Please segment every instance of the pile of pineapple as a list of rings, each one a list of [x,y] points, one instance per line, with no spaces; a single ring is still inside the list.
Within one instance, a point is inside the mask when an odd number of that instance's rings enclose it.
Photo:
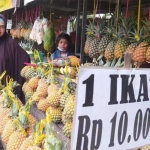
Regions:
[[[84,51],[86,55],[90,56],[93,60],[94,63],[99,66],[110,67],[123,67],[124,65],[124,56],[126,52],[132,53],[131,54],[131,67],[139,67],[143,64],[150,61],[150,39],[149,35],[150,31],[149,29],[150,21],[148,21],[148,19],[141,20],[141,27],[138,31],[137,26],[137,18],[133,16],[126,18],[122,16],[119,18],[117,23],[116,25],[116,21],[115,14],[109,21],[103,18],[102,17],[98,23],[92,22],[91,21],[87,27],[87,39],[85,45]]]
[[[51,117],[52,122],[57,123],[63,123],[64,125],[63,131],[65,136],[69,138],[71,137],[72,124],[75,105],[75,96],[76,84],[74,81],[76,78],[78,72],[78,68],[80,64],[80,59],[74,56],[69,56],[68,58],[55,60],[48,63],[39,63],[38,65],[32,66],[25,66],[21,71],[21,76],[25,78],[26,80],[22,88],[26,98],[26,100],[31,99],[36,104],[38,109],[43,112],[52,116]]]
[[[6,72],[3,73],[0,77],[0,115],[2,119],[0,123],[0,132],[2,140],[5,144],[7,150],[41,150],[54,149],[57,147],[58,150],[63,150],[63,144],[57,137],[51,126],[51,122],[59,123],[63,122],[65,125],[63,130],[65,135],[70,138],[71,136],[72,125],[73,117],[75,102],[75,90],[76,84],[72,82],[72,78],[76,77],[80,61],[78,58],[71,56],[67,60],[62,60],[61,64],[66,64],[62,67],[55,67],[54,62],[44,63],[39,63],[38,65],[26,66],[21,70],[21,76],[26,78],[26,82],[23,86],[22,89],[25,95],[27,101],[24,106],[19,99],[14,93],[15,87],[19,86],[18,83],[8,76],[6,78],[6,87],[1,84],[1,81],[4,76]],[[31,108],[34,103],[37,104],[38,109],[46,113],[46,118],[38,123],[34,117],[30,114]],[[62,74],[64,77],[60,84],[58,74]]]

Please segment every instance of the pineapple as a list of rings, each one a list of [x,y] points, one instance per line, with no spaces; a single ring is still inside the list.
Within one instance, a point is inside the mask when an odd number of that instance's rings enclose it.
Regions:
[[[115,43],[116,42],[112,41],[107,45],[105,52],[105,55],[104,55],[107,61],[108,66],[110,66],[109,63],[110,62],[111,63],[114,59],[114,55]],[[107,65],[103,65],[106,66],[107,66]]]
[[[22,91],[25,92],[26,84],[27,86],[28,82],[25,82],[22,87]]]
[[[85,44],[84,51],[86,55],[89,55],[90,47],[90,46],[92,42],[95,38],[92,36],[87,36],[87,38]]]
[[[105,24],[106,22],[105,18],[104,18],[100,19],[100,20],[99,24],[95,25],[94,28],[94,32],[95,38],[91,43],[89,52],[89,56],[92,58],[98,58],[100,54],[99,47],[101,48],[103,46],[99,43],[101,42],[101,37],[103,33],[105,28]],[[105,38],[103,38],[102,43],[103,43]]]
[[[150,145],[146,145],[148,146],[145,146],[139,149],[142,150],[150,150]]]
[[[139,64],[140,65],[144,63],[145,63],[146,59],[146,53],[148,49],[148,45],[147,47],[148,43],[144,42],[143,42],[138,45],[133,53],[133,60],[134,62]]]
[[[94,23],[90,22],[89,21],[89,26],[88,24],[86,29],[87,33],[87,39],[85,43],[84,51],[86,55],[89,55],[89,53],[91,42],[95,39],[94,34]]]
[[[3,131],[6,124],[10,119],[11,118],[7,115],[1,120],[0,125],[0,133],[1,135]]]
[[[132,16],[127,18],[125,18],[121,16],[119,21],[119,25],[117,26],[119,26],[118,30],[119,30],[117,34],[117,41],[116,43],[114,52],[115,58],[119,59],[116,65],[116,67],[120,66],[120,63],[119,65],[121,58],[123,58],[127,48],[130,43],[129,44],[129,39],[131,39],[131,34],[134,29],[136,25],[135,18],[136,20],[136,18]]]
[[[30,113],[27,117],[28,118],[28,122],[31,124],[35,124],[36,120]]]
[[[65,124],[63,128],[63,132],[66,137],[71,138],[72,126],[72,122],[69,122],[65,123]]]
[[[28,85],[34,90],[38,87],[38,83],[39,79],[35,77],[33,77],[29,80]]]
[[[146,61],[150,62],[150,46],[149,46],[146,53]]]
[[[59,90],[59,88],[57,84],[51,83],[48,88],[48,95],[49,95],[54,92],[56,91],[57,93]]]
[[[65,92],[65,93],[61,95],[60,101],[60,105],[64,110],[65,105],[67,100],[70,95],[70,93],[69,92]]]
[[[67,122],[69,121],[67,120],[64,114],[64,112],[62,112],[62,123],[65,124]]]
[[[26,95],[27,91],[28,92],[32,93],[31,92],[33,93],[33,89],[31,88],[27,82],[24,83],[26,84],[24,84],[22,89],[25,95]]]
[[[25,74],[26,72],[30,67],[31,66],[26,66],[24,67],[23,67],[20,73],[21,76],[25,78]]]
[[[18,131],[14,131],[9,138],[7,145],[7,150],[19,150],[22,143],[26,138],[26,134],[22,133],[24,132]]]
[[[46,80],[39,80],[38,86],[36,90],[36,92],[39,98],[40,97],[45,98],[48,94],[47,88],[48,90],[48,84],[44,81]]]
[[[52,107],[49,107],[47,111],[48,111],[49,115],[50,113],[52,117],[52,121],[56,123],[60,123],[61,121],[62,114],[61,107],[56,108]]]
[[[116,43],[114,53],[115,57],[118,58],[123,57],[128,45],[127,41],[123,38],[119,38],[117,42]]]
[[[106,48],[109,43],[110,43],[111,39],[110,35],[107,34],[103,36],[100,41],[98,47],[99,53],[100,55],[104,55],[105,51]]]
[[[9,112],[10,112],[10,108],[0,108],[0,118],[5,118],[3,117],[8,116]]]
[[[26,70],[25,74],[25,78],[28,79],[30,79],[35,75],[36,71],[34,67],[30,67],[30,68]]]
[[[54,92],[52,93],[48,96],[46,100],[49,102],[50,106],[54,107],[58,107],[60,105],[60,101],[61,95],[59,92]]]
[[[33,146],[33,141],[32,137],[29,137],[25,139],[22,143],[19,150],[26,150],[28,147]]]
[[[13,120],[9,120],[6,124],[2,133],[1,138],[2,136],[2,141],[6,144],[7,144],[10,136],[15,130],[15,126]]]
[[[41,99],[38,103],[37,105],[38,109],[44,112],[46,111],[46,110],[50,105],[46,99]]]
[[[74,96],[71,96],[67,102],[64,109],[64,117],[65,115],[66,119],[71,120],[73,120],[73,116],[75,107],[75,103]]]
[[[100,42],[100,39],[99,38],[95,38],[91,43],[90,47],[89,56],[92,58],[98,58],[99,56],[98,46]]]
[[[70,60],[70,65],[73,67],[80,66],[80,59],[75,56],[68,56],[69,62]]]

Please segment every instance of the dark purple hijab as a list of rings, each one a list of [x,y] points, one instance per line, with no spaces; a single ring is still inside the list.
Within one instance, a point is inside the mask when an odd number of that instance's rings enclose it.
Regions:
[[[8,75],[20,84],[21,86],[20,86],[15,89],[15,94],[17,94],[20,99],[24,104],[25,102],[24,94],[22,92],[22,86],[24,82],[25,82],[25,79],[20,76],[20,72],[23,67],[24,67],[24,63],[26,62],[30,63],[30,58],[28,54],[21,48],[15,40],[13,40],[5,31],[5,34],[1,37],[0,38],[0,74],[4,71],[6,70]],[[1,14],[0,13],[0,18],[1,18],[5,21],[5,25],[6,25],[6,21],[5,17]],[[5,83],[5,79],[3,83],[4,85]]]

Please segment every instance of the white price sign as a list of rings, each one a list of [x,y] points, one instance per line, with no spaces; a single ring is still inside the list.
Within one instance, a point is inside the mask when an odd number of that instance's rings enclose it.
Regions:
[[[72,136],[71,150],[124,150],[136,148],[150,143],[150,78],[150,69],[115,69],[111,68],[107,69],[98,67],[81,67],[79,75],[78,85],[77,89],[76,106],[74,117],[74,122]]]

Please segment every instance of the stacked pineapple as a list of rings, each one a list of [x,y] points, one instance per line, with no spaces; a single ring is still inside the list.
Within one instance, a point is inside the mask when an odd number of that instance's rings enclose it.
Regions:
[[[150,21],[147,19],[143,21],[143,19],[141,25],[140,32],[136,30],[137,26],[136,22],[137,18],[133,16],[126,18],[122,16],[118,19],[117,28],[116,27],[114,15],[109,21],[109,22],[103,30],[99,29],[100,38],[99,45],[93,40],[94,46],[90,49],[88,53],[87,48],[87,47],[89,39],[87,38],[86,44],[84,50],[86,54],[93,58],[93,63],[99,66],[110,67],[123,67],[124,63],[124,54],[127,52],[131,53],[131,67],[139,67],[143,64],[150,61],[150,47],[149,49],[150,38],[149,33],[150,33],[149,29]],[[87,27],[87,34],[89,37],[89,33],[95,33],[94,23],[90,23]]]

